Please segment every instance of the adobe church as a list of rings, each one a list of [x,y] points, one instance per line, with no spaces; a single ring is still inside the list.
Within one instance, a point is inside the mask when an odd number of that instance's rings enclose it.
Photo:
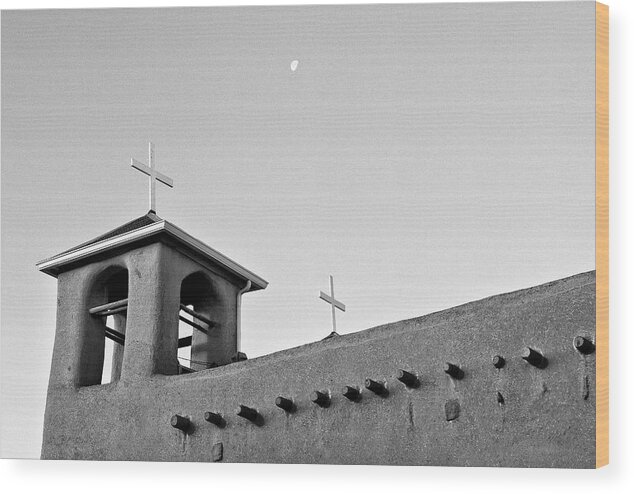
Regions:
[[[341,336],[334,332],[323,340],[250,360],[239,350],[240,312],[244,296],[268,286],[264,279],[155,214],[154,191],[156,180],[170,186],[172,180],[155,170],[151,144],[149,167],[133,160],[132,165],[150,177],[150,212],[103,235],[37,264],[38,269],[58,279],[57,324],[46,406],[42,459],[486,466],[590,468],[595,467],[595,272],[584,273],[532,288],[491,297],[454,308]],[[104,362],[106,340],[114,342],[110,362]],[[179,323],[191,327],[191,336],[179,337]],[[192,349],[188,360],[178,359],[179,347]],[[105,364],[110,365],[110,382],[102,384]],[[342,306],[331,296],[332,311]]]

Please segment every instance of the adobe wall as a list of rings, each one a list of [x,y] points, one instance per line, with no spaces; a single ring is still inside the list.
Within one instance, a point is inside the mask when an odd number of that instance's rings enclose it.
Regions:
[[[583,355],[573,348],[573,337],[580,335],[595,339],[595,273],[589,272],[530,289],[493,297],[422,317],[390,324],[189,375],[152,377],[81,388],[52,388],[49,392],[42,459],[71,459],[373,464],[550,467],[592,468],[595,460],[595,354]],[[387,380],[389,395],[383,398],[363,389],[361,402],[351,402],[341,395],[342,385],[363,386],[364,379]],[[519,357],[525,345],[541,351],[550,362],[544,370],[533,367]],[[411,390],[395,379],[398,369],[410,370],[420,375],[421,387]],[[263,423],[255,424],[234,414],[239,403],[258,409]],[[327,389],[333,394],[331,406],[323,409],[310,401],[311,391]],[[170,426],[170,419],[175,413],[191,418],[192,429],[185,433]],[[222,412],[228,423],[222,429],[203,420],[204,411]],[[292,398],[298,406],[291,415],[274,406],[277,395]],[[464,369],[465,377],[458,381],[443,373],[444,362],[452,362]],[[490,360],[497,353],[506,359],[506,367],[497,370]]]

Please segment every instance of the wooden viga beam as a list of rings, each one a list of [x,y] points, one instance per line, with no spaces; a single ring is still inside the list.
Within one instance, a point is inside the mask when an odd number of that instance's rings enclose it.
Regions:
[[[102,316],[106,316],[120,312],[127,311],[128,298],[97,306],[88,310],[91,315]],[[213,327],[216,324],[210,319],[204,315],[180,303],[180,309],[190,315],[208,325],[208,329],[198,324],[183,317],[179,316],[179,319],[204,332]]]
[[[97,306],[89,309],[89,314],[101,317],[110,315],[125,311],[127,311],[128,298]],[[180,304],[180,309],[197,319],[207,324],[207,328],[197,323],[179,315],[179,320],[206,334],[215,324],[209,318],[182,304]],[[186,338],[179,340],[179,348],[191,345],[191,341],[188,343],[185,342]]]
[[[203,326],[196,323],[184,317],[179,315],[179,320],[206,334],[208,334],[208,329]]]
[[[127,311],[128,298],[94,307],[89,310],[89,314],[97,316],[106,316],[125,311]]]
[[[125,340],[125,335],[114,329],[107,326],[105,328],[105,336],[117,343],[124,346]],[[192,345],[192,336],[189,336],[178,339],[178,348],[188,347]]]
[[[182,348],[184,347],[191,346],[192,344],[192,336],[188,336],[186,337],[180,338],[178,341],[178,348]]]
[[[125,341],[125,335],[119,332],[114,329],[107,326],[105,328],[105,336],[117,343],[123,346]]]
[[[180,309],[188,314],[201,321],[208,325],[209,328],[211,328],[215,325],[213,321],[202,314],[190,308],[183,304],[180,304]]]

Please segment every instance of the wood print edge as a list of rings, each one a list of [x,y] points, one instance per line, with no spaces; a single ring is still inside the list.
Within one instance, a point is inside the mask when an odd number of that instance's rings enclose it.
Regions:
[[[595,89],[595,145],[596,201],[595,205],[596,223],[596,249],[595,253],[596,271],[596,437],[595,452],[597,469],[609,463],[609,165],[609,10],[608,6],[597,2],[595,13]]]

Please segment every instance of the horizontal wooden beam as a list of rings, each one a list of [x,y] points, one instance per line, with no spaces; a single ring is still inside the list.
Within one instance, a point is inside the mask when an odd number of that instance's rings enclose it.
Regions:
[[[94,314],[93,315],[102,317],[107,316],[105,317],[122,312],[127,312],[127,306],[124,306],[119,308],[104,311],[98,312]]]
[[[179,315],[179,320],[180,320],[191,326],[196,329],[206,334],[208,334],[208,329],[184,317]]]
[[[91,315],[99,315],[97,316],[109,315],[113,313],[120,312],[127,310],[128,300],[127,298],[113,302],[94,307],[88,310]]]
[[[123,346],[125,341],[125,335],[119,332],[114,329],[107,326],[105,328],[105,335],[106,337]]]
[[[207,324],[210,328],[214,326],[214,322],[210,319],[196,311],[190,308],[183,304],[180,304],[180,309],[199,320]]]
[[[186,337],[180,338],[178,341],[178,348],[182,348],[184,347],[191,346],[192,344],[192,336],[188,336]]]

